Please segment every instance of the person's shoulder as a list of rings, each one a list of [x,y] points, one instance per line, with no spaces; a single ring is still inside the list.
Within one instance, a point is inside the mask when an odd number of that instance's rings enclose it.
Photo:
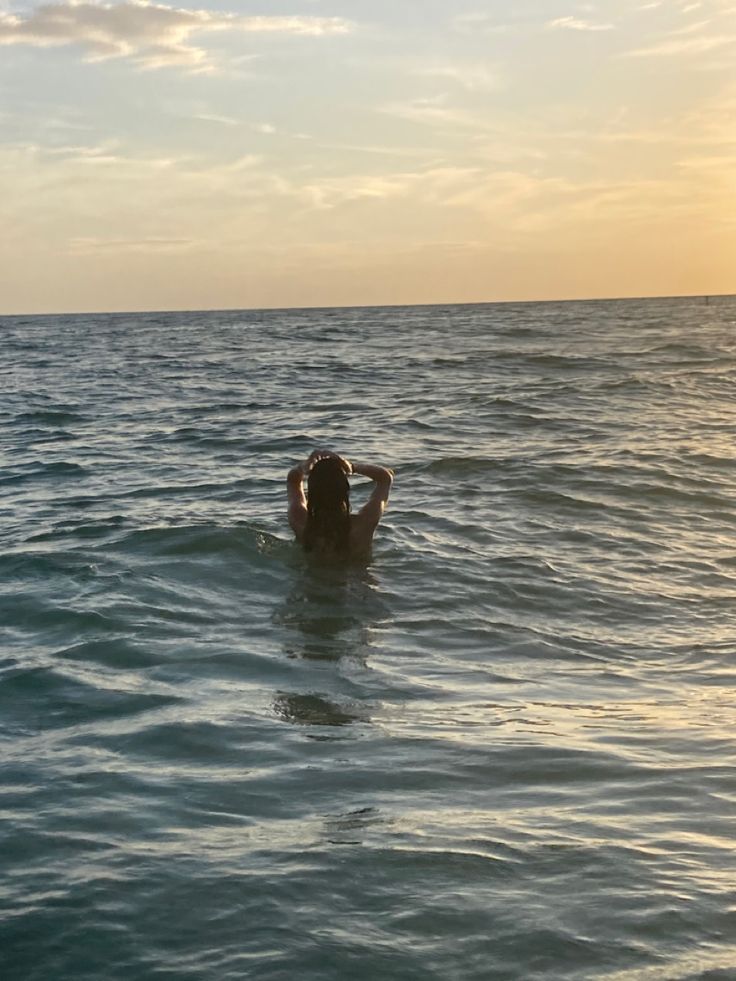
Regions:
[[[351,515],[350,534],[350,553],[359,555],[369,552],[372,544],[375,529],[375,525],[365,519],[360,513]]]

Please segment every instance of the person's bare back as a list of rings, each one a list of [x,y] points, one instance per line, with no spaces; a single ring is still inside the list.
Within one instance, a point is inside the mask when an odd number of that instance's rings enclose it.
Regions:
[[[357,557],[369,553],[375,530],[385,510],[393,480],[393,471],[378,465],[352,463],[330,450],[315,450],[305,462],[291,469],[287,477],[288,519],[297,539],[307,550],[322,554],[346,557]],[[350,513],[348,477],[352,475],[364,476],[374,481],[375,486],[367,502],[356,515]],[[308,494],[304,493],[304,477],[308,481]]]

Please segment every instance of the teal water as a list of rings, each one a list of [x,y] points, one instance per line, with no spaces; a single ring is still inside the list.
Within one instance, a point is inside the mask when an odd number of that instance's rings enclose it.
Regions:
[[[5,981],[195,979],[449,981],[604,979],[627,981],[736,978],[736,706],[736,514],[734,430],[736,298],[411,308],[2,318],[0,380],[0,977]],[[293,546],[285,518],[285,473],[317,444],[397,471],[391,503],[367,566],[315,567]]]

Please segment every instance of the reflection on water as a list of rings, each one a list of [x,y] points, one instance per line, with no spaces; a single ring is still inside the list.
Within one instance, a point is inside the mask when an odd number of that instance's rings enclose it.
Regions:
[[[294,580],[286,598],[274,610],[272,620],[285,630],[284,651],[288,657],[326,661],[350,658],[365,662],[370,654],[371,644],[371,629],[389,614],[387,605],[381,596],[379,582],[367,567],[323,566],[306,563],[294,570]]]
[[[379,808],[371,806],[367,806],[350,812],[329,817],[325,821],[325,831],[326,839],[330,844],[347,845],[356,845],[363,843],[364,833],[376,825],[386,825],[390,820],[383,816]]]
[[[284,652],[287,658],[334,663],[336,675],[339,662],[349,660],[366,666],[372,647],[372,633],[377,623],[388,616],[388,608],[380,593],[380,585],[374,574],[366,567],[328,566],[305,562],[293,570],[293,579],[285,599],[273,611],[272,620],[282,631]],[[370,722],[370,713],[353,699],[342,699],[339,694],[326,695],[311,688],[317,677],[310,669],[303,677],[308,690],[297,692],[277,692],[271,707],[277,716],[288,723],[306,726],[342,727],[357,722]],[[320,684],[325,683],[325,675],[319,674]]]
[[[370,721],[369,716],[364,713],[349,710],[324,697],[314,694],[302,694],[279,692],[274,700],[273,707],[277,715],[285,721],[295,724],[319,726],[330,726],[337,727],[347,725],[357,721]]]

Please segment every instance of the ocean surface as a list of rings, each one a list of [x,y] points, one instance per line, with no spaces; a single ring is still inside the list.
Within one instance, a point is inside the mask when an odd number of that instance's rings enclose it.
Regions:
[[[497,981],[735,979],[736,964],[736,298],[392,308],[0,318],[0,978],[4,981],[231,981]],[[315,565],[293,544],[285,515],[285,473],[319,444],[396,471],[392,498],[368,564]],[[356,479],[353,497],[359,507],[370,483]]]

